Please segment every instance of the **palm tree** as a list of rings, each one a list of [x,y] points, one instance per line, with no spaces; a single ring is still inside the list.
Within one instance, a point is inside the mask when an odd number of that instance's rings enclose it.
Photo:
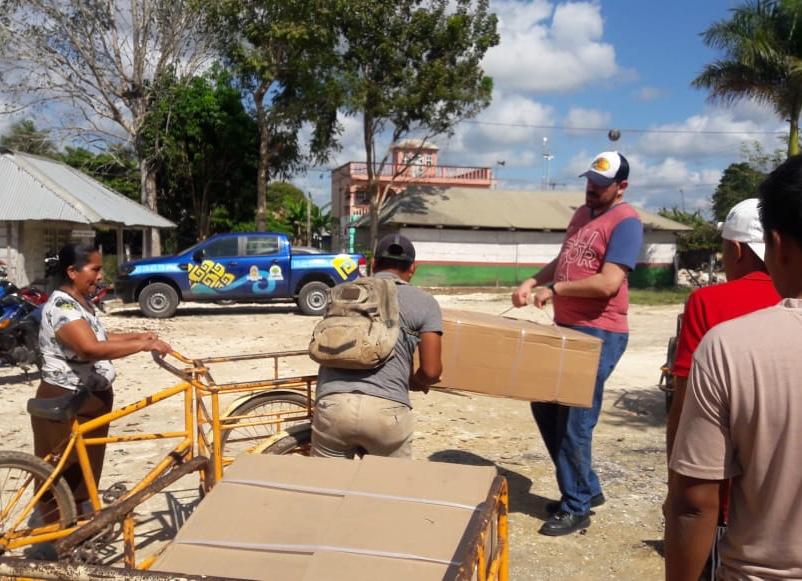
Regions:
[[[723,50],[727,57],[707,65],[702,72],[692,83],[696,88],[704,88],[710,91],[709,100],[730,103],[746,97],[771,105],[780,116],[789,122],[788,156],[799,153],[799,119],[802,108],[802,9],[799,0],[754,0],[732,11],[732,18],[714,23],[702,35],[706,46]]]

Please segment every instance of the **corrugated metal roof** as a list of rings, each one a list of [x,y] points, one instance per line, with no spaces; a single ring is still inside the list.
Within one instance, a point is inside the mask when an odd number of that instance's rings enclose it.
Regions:
[[[87,175],[61,162],[36,156],[3,150],[0,154],[0,220],[60,220],[90,224],[121,224],[132,227],[155,227],[164,228],[175,227],[173,223],[132,200],[108,188]]]
[[[585,192],[504,190],[472,188],[428,188],[418,187],[407,191],[389,201],[382,212],[381,222],[387,224],[401,224],[427,226],[531,230],[565,230],[575,210],[584,204]],[[646,229],[667,231],[688,231],[689,227],[634,206]],[[368,223],[363,217],[359,225]]]

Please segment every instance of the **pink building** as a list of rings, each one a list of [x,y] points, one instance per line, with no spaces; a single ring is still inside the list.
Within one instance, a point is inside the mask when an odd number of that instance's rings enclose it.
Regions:
[[[443,166],[438,164],[438,147],[432,144],[425,144],[419,140],[410,139],[395,144],[392,148],[391,159],[384,167],[379,177],[381,189],[392,183],[389,196],[397,194],[412,186],[430,186],[439,188],[464,187],[490,189],[493,184],[492,170],[488,167]],[[336,250],[353,250],[354,232],[350,224],[369,211],[369,200],[367,194],[367,163],[351,161],[333,170],[331,178],[332,214],[334,227],[332,234],[332,248]]]

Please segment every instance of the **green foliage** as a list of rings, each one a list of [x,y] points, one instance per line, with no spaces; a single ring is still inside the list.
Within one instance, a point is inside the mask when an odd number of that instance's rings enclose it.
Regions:
[[[215,233],[218,229],[227,230],[235,224],[246,220],[252,215],[254,183],[256,172],[257,126],[243,106],[240,92],[228,74],[215,68],[208,75],[181,81],[169,76],[159,79],[158,94],[162,96],[153,104],[144,124],[141,134],[144,149],[156,168],[160,213],[177,223],[178,246],[182,247]]]
[[[56,153],[56,148],[50,140],[48,131],[38,130],[33,120],[25,119],[15,123],[9,128],[7,132],[0,136],[0,147],[5,147],[20,152],[49,157],[55,157]]]
[[[723,221],[733,206],[745,199],[756,197],[758,186],[765,177],[764,173],[755,169],[748,163],[743,162],[732,164],[724,170],[720,181],[712,197],[712,206],[714,217],[717,221]]]
[[[714,101],[732,102],[741,98],[751,98],[773,107],[780,117],[789,121],[788,156],[799,153],[799,137],[798,126],[802,102],[802,83],[798,82],[802,66],[802,3],[797,0],[753,0],[732,10],[730,19],[716,22],[702,34],[705,44],[710,47],[720,49],[725,53],[725,57],[708,64],[692,85],[710,90],[710,99]]]
[[[678,250],[682,252],[702,250],[717,251],[721,246],[721,236],[715,223],[708,220],[698,211],[688,212],[674,207],[670,209],[663,208],[658,213],[662,216],[693,228],[691,232],[682,232],[677,235]]]
[[[339,127],[336,114],[340,100],[338,86],[335,81],[336,41],[332,0],[196,0],[204,10],[208,28],[245,91],[249,93],[259,131],[259,166],[256,182],[257,189],[255,221],[259,229],[264,228],[268,213],[266,186],[271,179],[287,177],[310,162],[324,163],[335,145]],[[298,135],[306,124],[312,131],[308,150],[302,150]]]
[[[393,127],[394,140],[417,126],[438,135],[450,131],[456,122],[474,116],[489,104],[492,90],[492,81],[481,68],[481,61],[488,49],[498,44],[495,15],[488,12],[487,1],[458,0],[450,3],[446,0],[401,0],[394,2],[379,0],[347,0],[340,5],[343,40],[344,79],[346,84],[345,107],[350,114],[363,114],[372,139],[390,123]]]
[[[139,168],[134,152],[129,149],[117,146],[103,152],[94,153],[84,148],[68,146],[59,156],[60,160],[94,178],[113,190],[139,202],[141,198],[141,184]]]
[[[393,143],[414,131],[423,133],[428,138],[440,134],[448,134],[459,121],[475,116],[490,103],[493,83],[482,68],[481,62],[488,49],[498,44],[497,17],[488,11],[488,0],[397,0],[393,2],[382,0],[337,0],[339,25],[342,35],[342,79],[344,90],[344,110],[351,115],[362,114],[365,151],[368,170],[368,192],[371,198],[371,246],[378,233],[378,215],[382,201],[374,171],[387,161],[389,153],[380,160],[375,159],[377,137],[389,131]]]

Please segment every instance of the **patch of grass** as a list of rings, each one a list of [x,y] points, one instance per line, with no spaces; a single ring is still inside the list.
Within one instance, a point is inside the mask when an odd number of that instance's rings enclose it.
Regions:
[[[692,289],[675,287],[677,288],[645,289],[629,289],[629,298],[631,304],[644,305],[665,305],[684,304]]]

